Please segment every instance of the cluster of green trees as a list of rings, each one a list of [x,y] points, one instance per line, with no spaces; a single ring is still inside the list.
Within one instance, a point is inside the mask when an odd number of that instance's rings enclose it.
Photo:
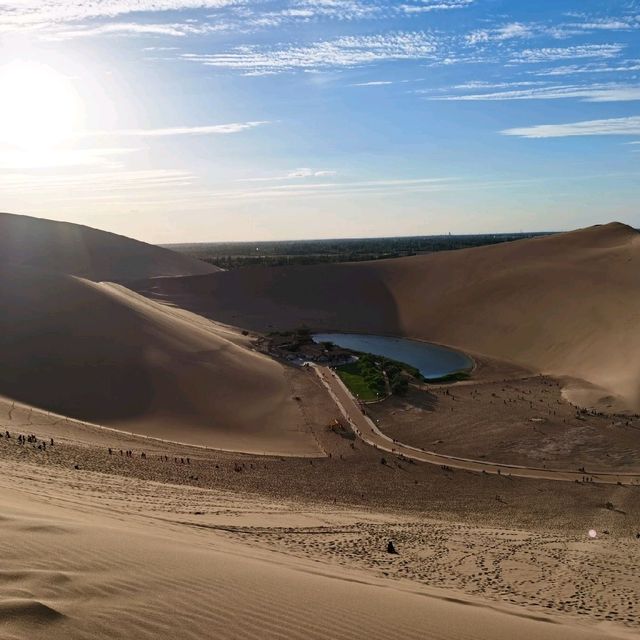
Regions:
[[[263,242],[233,242],[169,245],[171,249],[187,254],[225,269],[233,269],[261,265],[271,266],[302,265],[382,259],[448,250],[467,248],[497,243],[544,234],[522,233],[518,234],[495,234],[449,235],[385,238],[287,241]]]
[[[350,254],[328,255],[295,255],[275,256],[265,255],[235,256],[231,255],[206,257],[200,259],[226,270],[236,269],[255,266],[266,266],[273,267],[299,265],[308,265],[375,260],[395,257],[399,257],[403,254],[388,253],[390,254]]]
[[[358,369],[360,374],[364,379],[369,387],[375,392],[377,396],[384,396],[386,392],[386,386],[383,372],[381,367],[377,365],[375,358],[369,354],[362,354],[357,361]]]
[[[386,358],[369,354],[361,353],[357,362],[346,366],[350,368],[352,373],[357,373],[365,382],[370,389],[379,397],[384,396],[387,391],[385,375],[388,381],[391,392],[396,395],[404,395],[408,390],[410,376],[421,380],[420,372],[411,366]]]
[[[408,380],[405,374],[403,376],[403,369],[395,363],[391,362],[384,367],[384,369],[388,378],[391,390],[394,395],[404,395],[408,390]]]

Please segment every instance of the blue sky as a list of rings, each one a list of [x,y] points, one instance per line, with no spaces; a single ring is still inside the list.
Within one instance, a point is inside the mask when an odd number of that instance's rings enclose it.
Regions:
[[[0,106],[0,209],[87,224],[153,242],[372,236],[566,229],[617,219],[640,227],[640,1],[490,0],[203,0],[0,0],[0,74],[4,106]]]

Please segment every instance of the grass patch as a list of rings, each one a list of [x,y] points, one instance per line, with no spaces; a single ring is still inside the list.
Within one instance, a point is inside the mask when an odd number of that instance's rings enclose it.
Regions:
[[[374,382],[366,377],[360,361],[358,361],[335,368],[337,373],[353,395],[364,401],[377,400],[380,396],[377,390]]]
[[[336,371],[351,393],[363,401],[371,401],[383,398],[390,394],[395,395],[405,395],[408,391],[410,382],[443,383],[451,383],[466,380],[471,377],[470,371],[460,371],[436,378],[426,379],[418,369],[406,363],[368,353],[356,351],[358,361],[336,367]]]

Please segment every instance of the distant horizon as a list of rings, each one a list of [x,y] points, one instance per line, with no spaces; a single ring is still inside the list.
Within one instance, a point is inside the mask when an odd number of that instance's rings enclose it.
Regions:
[[[256,243],[257,244],[295,242],[333,241],[391,239],[402,239],[440,237],[451,235],[452,237],[479,236],[530,235],[545,235],[568,232],[590,227],[617,224],[625,225],[635,230],[639,230],[640,228],[620,220],[610,220],[606,222],[599,222],[563,229],[528,229],[500,231],[476,231],[454,232],[424,233],[389,235],[367,235],[311,237],[291,237],[267,239],[248,238],[232,239],[186,240],[178,242],[154,242],[143,237],[138,237],[112,230],[95,226],[88,223],[50,217],[43,215],[37,215],[7,211],[0,211],[0,215],[5,214],[83,226],[107,233],[111,233],[147,243],[163,247],[196,245]]]
[[[267,240],[244,239],[238,240],[211,240],[190,242],[166,243],[161,243],[157,246],[168,247],[202,245],[225,244],[245,244],[249,243],[262,244],[297,242],[301,243],[310,242],[336,242],[353,240],[355,241],[378,240],[387,240],[421,238],[454,237],[477,236],[500,236],[523,235],[548,235],[566,232],[572,230],[546,230],[542,231],[485,232],[471,233],[449,233],[383,236],[360,236],[338,237],[290,238]]]

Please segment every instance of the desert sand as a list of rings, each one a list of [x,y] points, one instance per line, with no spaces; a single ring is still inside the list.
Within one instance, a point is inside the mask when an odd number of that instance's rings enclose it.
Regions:
[[[4,365],[0,371],[0,393],[16,400],[68,416],[104,425],[194,444],[249,451],[304,455],[319,453],[303,409],[295,397],[303,392],[298,386],[308,386],[300,372],[288,369],[249,348],[248,339],[236,331],[204,322],[192,316],[145,299],[119,286],[93,283],[76,277],[12,265],[0,269],[0,298],[4,307],[0,320],[0,341]],[[304,390],[310,404],[321,390],[312,387]]]
[[[217,268],[208,264],[153,245],[81,225],[5,213],[0,213],[0,265],[9,264],[20,265],[77,276],[96,281],[117,281],[148,277],[202,274],[216,272]]]
[[[545,513],[562,513],[555,489],[536,502],[535,494],[548,488],[528,481],[502,488],[504,504],[485,499],[496,490],[476,474],[458,478],[463,489],[452,503],[452,481],[432,465],[409,471],[421,486],[400,478],[390,482],[388,473],[403,476],[408,472],[381,468],[368,449],[337,455],[343,441],[335,438],[333,468],[320,468],[300,459],[251,456],[191,448],[92,427],[5,402],[0,413],[0,424],[12,437],[0,439],[0,497],[5,554],[0,582],[3,638],[212,637],[231,638],[272,637],[341,637],[489,638],[621,638],[630,637],[640,621],[640,584],[637,566],[637,542],[617,531],[618,513],[589,520],[602,531],[608,525],[612,532],[590,541],[579,522],[592,509],[575,509],[570,523],[549,523]],[[489,511],[488,504],[519,509],[528,495],[531,514],[544,520],[531,528]],[[393,509],[393,493],[403,486],[410,499],[400,511]],[[443,497],[452,513],[438,512],[437,503],[425,491]],[[387,507],[375,504],[375,486],[386,490]],[[367,493],[359,506],[352,505],[354,485]],[[19,444],[18,433],[37,434],[37,442]],[[393,538],[401,554],[386,554],[386,541]],[[338,470],[341,465],[356,475],[351,480]],[[119,447],[132,449],[133,456],[120,456]]]
[[[5,551],[1,575],[0,629],[4,638],[209,638],[385,638],[392,637],[501,639],[519,635],[544,639],[624,637],[608,626],[589,628],[577,622],[565,625],[542,613],[523,615],[514,607],[485,603],[472,596],[435,593],[404,579],[386,580],[358,569],[314,562],[299,554],[264,549],[283,535],[294,537],[305,552],[313,551],[310,538],[321,537],[323,544],[332,538],[344,547],[344,528],[353,530],[361,514],[298,513],[287,505],[237,499],[231,501],[229,495],[166,487],[164,492],[153,485],[84,474],[81,486],[64,470],[23,478],[2,464],[2,528]],[[215,513],[201,518],[185,511],[205,505]],[[308,529],[319,525],[326,535],[314,536]],[[6,483],[7,475],[19,480],[18,487]],[[28,475],[28,468],[21,464],[18,471]],[[438,530],[438,540],[447,531]]]
[[[36,241],[21,253],[15,232],[0,268],[0,517],[5,553],[0,575],[0,636],[8,638],[303,638],[578,639],[634,637],[640,625],[640,527],[638,417],[611,412],[635,407],[635,313],[637,234],[623,225],[609,225],[532,241],[390,261],[318,267],[215,272],[137,243],[91,230],[82,232],[106,257],[88,262],[77,249],[77,228],[56,224],[56,251],[44,256]],[[428,339],[467,349],[478,363],[471,380],[451,385],[413,386],[407,396],[366,407],[367,419],[347,393],[323,382],[321,369],[295,367],[256,351],[249,331],[287,328],[304,322],[316,328],[383,332]],[[9,218],[13,229],[29,228],[37,238],[51,237],[50,223]],[[575,400],[598,400],[599,413],[580,412]],[[387,541],[393,540],[400,554],[387,554]],[[132,250],[130,259],[109,259]]]
[[[628,356],[640,349],[640,337],[636,329],[640,308],[640,280],[634,267],[640,259],[640,233],[625,225],[613,223],[556,235],[472,249],[373,262],[301,267],[248,269],[184,278],[173,278],[136,283],[136,289],[150,296],[166,299],[214,319],[263,331],[295,327],[304,323],[317,329],[388,334],[423,339],[519,364],[542,373],[579,379],[567,389],[585,405],[640,411],[640,362]]]

